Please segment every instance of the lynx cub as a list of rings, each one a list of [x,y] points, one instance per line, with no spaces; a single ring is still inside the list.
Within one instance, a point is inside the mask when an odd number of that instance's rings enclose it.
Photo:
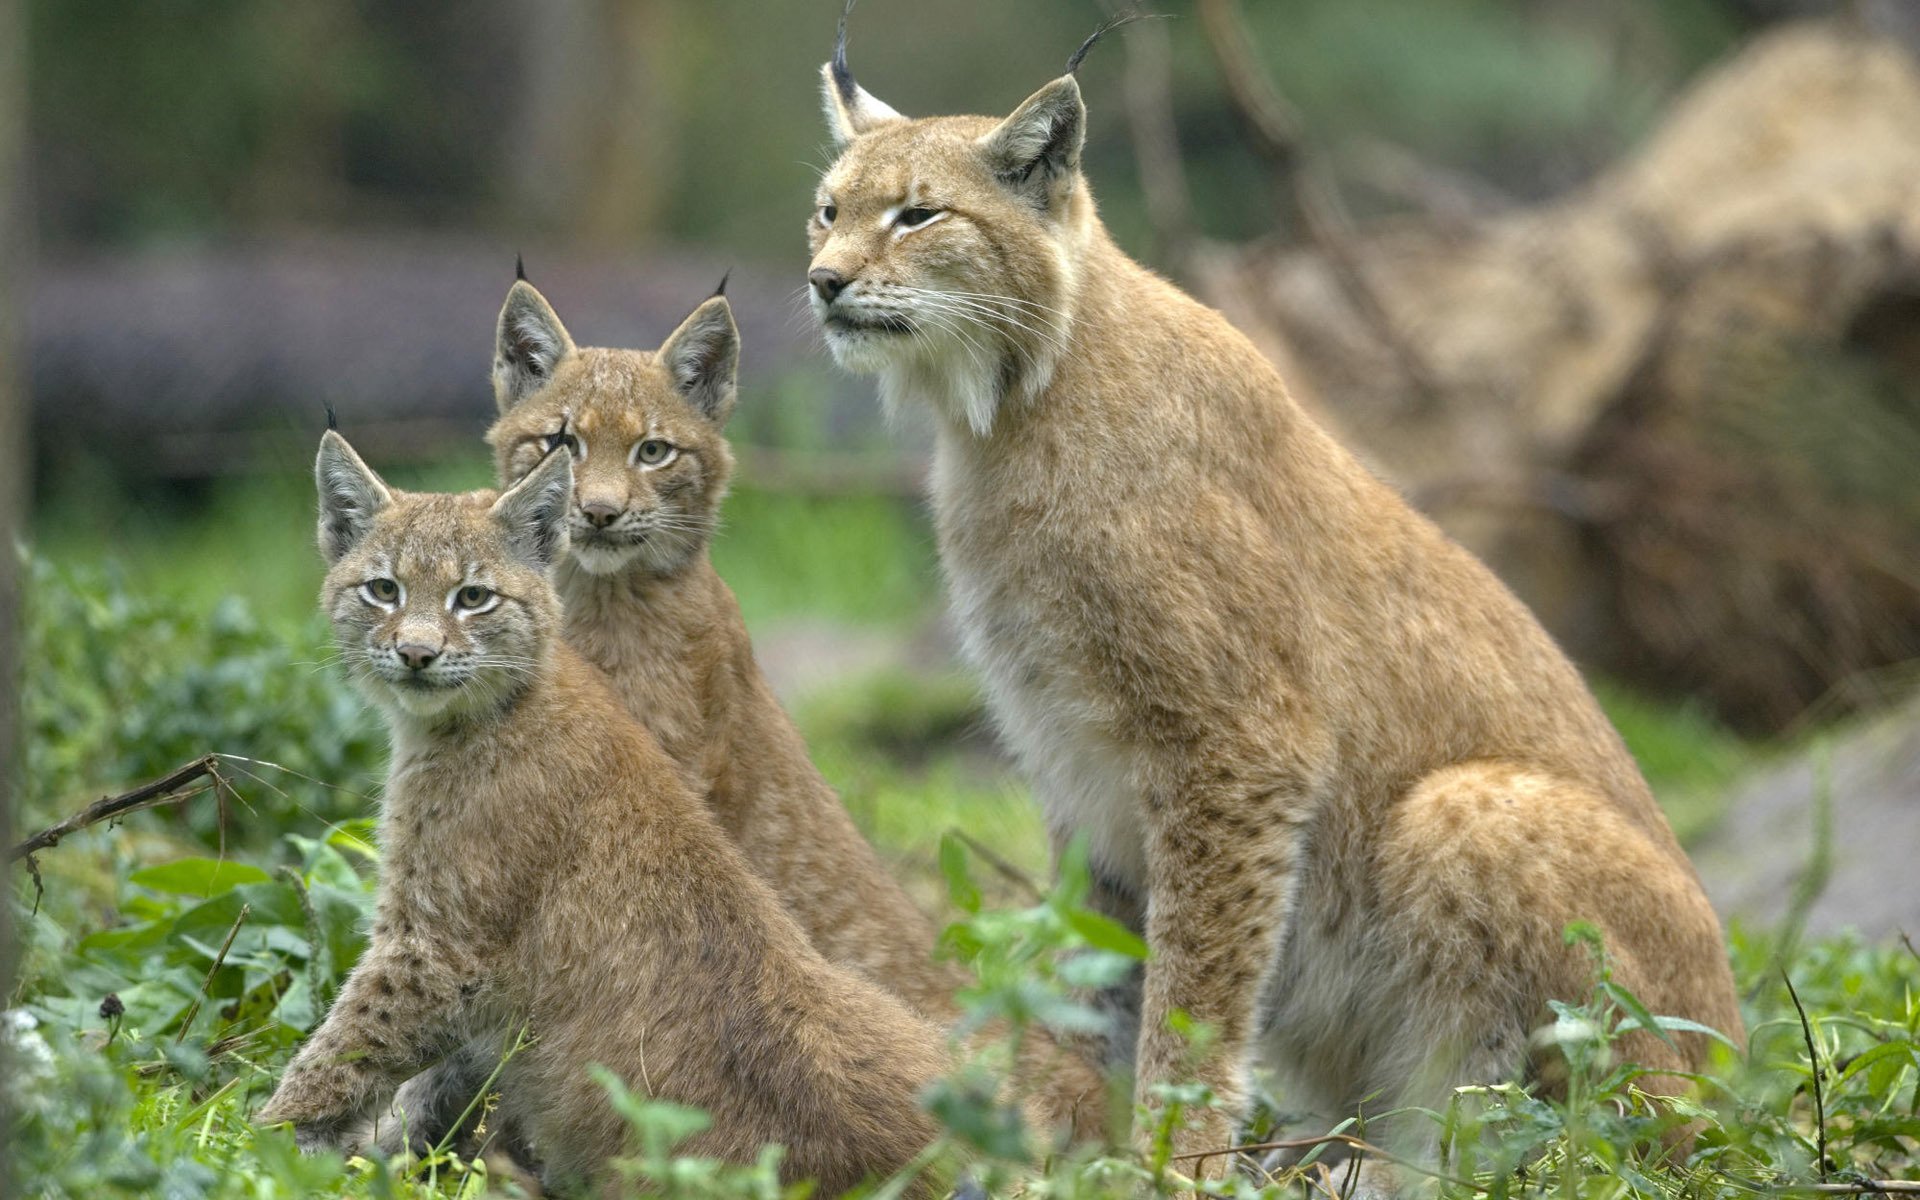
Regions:
[[[1079,167],[1086,115],[1071,68],[1001,120],[966,116],[908,119],[858,87],[845,67],[844,42],[824,71],[827,118],[843,151],[823,177],[810,223],[812,305],[836,360],[877,376],[886,402],[930,408],[939,428],[932,492],[951,601],[1004,736],[1030,776],[1057,836],[1088,835],[1105,904],[1149,940],[1134,1054],[1139,1089],[1188,1072],[1169,1015],[1182,1009],[1217,1033],[1198,1076],[1236,1106],[1256,1062],[1279,1073],[1283,1100],[1329,1123],[1355,1111],[1444,1104],[1451,1086],[1529,1071],[1529,1039],[1553,998],[1584,999],[1593,981],[1587,954],[1562,944],[1567,923],[1587,920],[1602,929],[1619,978],[1654,1008],[1740,1035],[1720,925],[1631,758],[1571,666],[1522,605],[1489,573],[1305,417],[1267,362],[1223,319],[1129,259],[1104,230]],[[1678,1052],[1645,1035],[1631,1050],[1656,1070],[1700,1066],[1706,1039],[1681,1034]],[[1230,1146],[1233,1120],[1216,1113],[1179,1138],[1182,1152]]]
[[[749,1161],[769,1141],[789,1146],[782,1173],[836,1192],[906,1164],[935,1134],[916,1096],[944,1067],[943,1035],[878,987],[823,960],[602,677],[561,641],[559,603],[544,573],[564,546],[573,480],[568,455],[550,455],[505,494],[413,495],[389,490],[337,434],[326,434],[318,458],[321,546],[331,566],[321,595],[352,677],[389,716],[394,750],[380,821],[382,872],[371,943],[320,1027],[301,1049],[258,1119],[293,1122],[305,1146],[342,1144],[395,1084],[476,1037],[499,1037],[525,1023],[533,1039],[506,1067],[503,1120],[528,1133],[552,1181],[607,1181],[606,1159],[624,1149],[625,1125],[585,1068],[600,1062],[638,1089],[708,1110],[713,1125],[688,1143],[688,1152]]]
[[[739,336],[724,294],[705,300],[655,352],[577,347],[544,296],[523,279],[511,286],[496,331],[494,382],[501,415],[488,435],[503,486],[521,478],[558,445],[576,461],[570,547],[557,572],[567,643],[605,671],[624,702],[685,771],[720,823],[828,960],[858,970],[942,1024],[958,1016],[953,997],[965,976],[934,958],[935,929],[900,887],[809,759],[807,748],[758,667],[734,597],[706,553],[733,463],[723,430],[735,403]],[[1102,1131],[1106,1114],[1104,1082],[1089,1064],[1038,1035],[1025,1045],[1021,1076],[1051,1120],[1086,1135]]]

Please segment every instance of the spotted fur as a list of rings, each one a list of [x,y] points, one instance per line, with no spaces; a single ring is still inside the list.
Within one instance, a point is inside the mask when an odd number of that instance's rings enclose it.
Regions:
[[[600,674],[560,640],[560,603],[544,573],[563,540],[573,481],[569,456],[551,453],[505,494],[412,495],[391,490],[331,431],[319,456],[323,545],[331,562],[321,598],[351,676],[388,715],[394,750],[380,815],[381,876],[370,943],[321,1025],[300,1049],[258,1120],[293,1123],[305,1148],[349,1145],[395,1084],[450,1054],[498,1062],[506,1039],[523,1026],[531,1040],[504,1068],[500,1120],[529,1136],[552,1184],[592,1183],[614,1196],[606,1160],[626,1149],[626,1126],[586,1067],[603,1063],[637,1091],[705,1109],[713,1122],[682,1149],[747,1163],[769,1142],[787,1145],[783,1176],[818,1179],[827,1195],[904,1166],[935,1134],[917,1096],[946,1065],[945,1034],[870,981],[825,961]],[[433,639],[465,666],[444,676],[386,657],[408,638]],[[463,619],[448,617],[443,594],[482,585],[498,601]]]
[[[1155,1084],[1197,1074],[1227,1105],[1175,1139],[1181,1152],[1228,1146],[1255,1068],[1280,1077],[1284,1103],[1324,1129],[1358,1108],[1444,1107],[1452,1085],[1527,1072],[1529,1037],[1554,1000],[1588,996],[1593,965],[1561,935],[1577,919],[1602,930],[1620,978],[1654,1008],[1740,1034],[1720,925],[1634,763],[1576,672],[1522,605],[1484,567],[1378,481],[1297,406],[1269,363],[1223,319],[1126,257],[1105,231],[1078,165],[1087,114],[1071,74],[1045,85],[1006,117],[907,117],[878,101],[851,103],[829,69],[824,98],[841,154],[823,175],[810,223],[812,304],[834,357],[878,378],[888,403],[929,409],[939,427],[932,491],[941,556],[956,620],[1003,736],[1031,779],[1058,839],[1088,838],[1103,904],[1144,932],[1153,952],[1137,997],[1118,997],[1143,1105]],[[1638,1037],[1631,1051],[1658,1070],[1700,1067],[1706,1039]],[[1179,1010],[1213,1028],[1211,1050],[1196,1064],[1168,1019]]]

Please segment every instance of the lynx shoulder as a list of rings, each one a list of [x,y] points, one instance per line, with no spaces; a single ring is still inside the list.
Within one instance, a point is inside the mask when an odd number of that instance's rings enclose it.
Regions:
[[[371,943],[321,1025],[300,1050],[258,1119],[293,1122],[303,1145],[343,1144],[397,1083],[459,1047],[492,1044],[496,1062],[517,1030],[529,1038],[504,1066],[502,1121],[524,1132],[552,1181],[607,1181],[607,1159],[625,1150],[626,1126],[587,1067],[599,1062],[639,1090],[706,1110],[712,1124],[685,1147],[689,1152],[751,1162],[765,1143],[786,1144],[783,1173],[837,1191],[904,1166],[935,1134],[917,1095],[945,1067],[944,1034],[864,978],[825,962],[600,675],[560,640],[560,605],[544,573],[564,546],[573,482],[569,457],[552,454],[505,494],[415,495],[391,490],[332,432],[320,449],[321,543],[331,564],[321,597],[351,676],[390,718],[394,755],[380,815],[381,873]]]
[[[886,402],[930,409],[939,427],[932,496],[952,607],[1004,738],[1030,777],[1057,837],[1087,836],[1105,905],[1143,931],[1154,953],[1132,998],[1140,1024],[1122,1037],[1141,1091],[1188,1070],[1169,1016],[1181,1009],[1215,1030],[1199,1074],[1228,1105],[1180,1137],[1182,1151],[1226,1145],[1254,1063],[1276,1071],[1286,1104],[1328,1127],[1357,1108],[1443,1107],[1451,1086],[1540,1070],[1528,1042],[1553,1001],[1590,995],[1593,963],[1561,935],[1576,920],[1601,929],[1618,977],[1655,1009],[1740,1035],[1720,924],[1628,753],[1569,662],[1506,587],[1313,424],[1255,348],[1221,317],[1125,256],[1103,228],[1079,165],[1087,112],[1071,73],[1043,86],[1006,117],[905,117],[854,83],[842,47],[824,71],[826,114],[841,153],[823,175],[809,224],[811,304],[837,361],[877,376]],[[1699,1067],[1708,1039],[1682,1034],[1673,1045],[1645,1036],[1632,1049],[1656,1071]]]

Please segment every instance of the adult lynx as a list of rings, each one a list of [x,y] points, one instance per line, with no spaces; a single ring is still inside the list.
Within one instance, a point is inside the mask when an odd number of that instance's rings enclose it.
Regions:
[[[394,1084],[479,1037],[499,1042],[524,1022],[532,1038],[505,1066],[501,1120],[529,1136],[550,1180],[609,1182],[606,1162],[626,1145],[626,1125],[586,1068],[599,1062],[647,1094],[706,1109],[712,1121],[684,1150],[750,1163],[764,1143],[785,1143],[784,1176],[817,1179],[829,1195],[904,1166],[935,1134],[917,1096],[945,1065],[944,1034],[872,983],[824,961],[598,672],[561,642],[559,602],[544,574],[564,544],[573,478],[567,455],[551,455],[506,494],[413,495],[392,491],[331,431],[320,450],[321,543],[331,564],[321,596],[351,676],[389,715],[394,751],[380,819],[381,877],[371,943],[321,1025],[296,1056],[258,1120],[293,1122],[304,1146],[349,1144]]]
[[[983,673],[999,728],[1034,783],[1057,838],[1087,835],[1104,903],[1149,940],[1134,1051],[1139,1089],[1189,1072],[1170,1015],[1182,1009],[1216,1031],[1198,1075],[1235,1108],[1256,1060],[1280,1074],[1288,1107],[1306,1105],[1323,1121],[1417,1103],[1441,1108],[1452,1085],[1527,1072],[1530,1036],[1555,998],[1585,998],[1593,982],[1589,956],[1562,941],[1570,921],[1600,928],[1620,979],[1655,1009],[1738,1034],[1740,1024],[1718,921],[1631,758],[1574,670],[1527,611],[1488,571],[1369,473],[1300,410],[1268,363],[1224,319],[1129,259],[1107,235],[1079,169],[1086,110],[1070,69],[1005,117],[906,118],[859,87],[845,66],[844,43],[824,72],[827,116],[842,153],[824,175],[810,223],[812,304],[832,353],[846,367],[876,374],[888,405],[924,405],[939,424],[932,488],[942,561],[967,653]],[[1641,1034],[1631,1050],[1656,1070],[1698,1067],[1706,1039],[1682,1033],[1676,1048]],[[1218,1112],[1179,1137],[1181,1152],[1229,1146],[1233,1119]]]

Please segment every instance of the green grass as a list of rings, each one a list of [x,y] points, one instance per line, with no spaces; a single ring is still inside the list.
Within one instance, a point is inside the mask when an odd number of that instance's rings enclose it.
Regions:
[[[234,596],[269,626],[289,635],[309,629],[322,573],[313,533],[314,498],[309,468],[302,460],[275,474],[215,480],[187,496],[158,487],[129,490],[83,462],[63,470],[34,516],[30,535],[39,555],[62,567],[109,564],[132,593],[207,613]],[[730,496],[712,554],[719,569],[734,587],[750,626],[801,616],[869,624],[909,622],[936,601],[937,579],[931,533],[917,503],[884,496],[797,497],[739,487]],[[477,454],[425,467],[385,468],[369,447],[377,469],[397,487],[424,490],[462,490],[492,486],[491,466]]]
[[[322,634],[310,608],[317,578],[305,477],[222,483],[194,501],[107,508],[60,500],[37,523],[27,698],[29,815],[44,820],[210,747],[280,764],[234,763],[237,796],[222,828],[211,796],[73,838],[39,857],[45,897],[16,872],[12,901],[27,953],[13,1004],[39,1021],[21,1074],[17,1161],[35,1193],[55,1197],[478,1196],[488,1187],[484,1169],[441,1157],[411,1170],[296,1156],[284,1134],[254,1129],[247,1120],[358,952],[372,873],[361,826],[385,741],[331,672],[313,666]],[[1705,1123],[1695,1156],[1677,1173],[1647,1163],[1667,1116],[1633,1090],[1634,1074],[1605,1051],[1605,1035],[1628,1010],[1610,996],[1575,998],[1554,1036],[1577,1039],[1590,1073],[1572,1104],[1499,1089],[1459,1098],[1452,1174],[1440,1196],[1551,1194],[1568,1199],[1740,1197],[1750,1184],[1806,1183],[1820,1177],[1805,1038],[1776,971],[1784,965],[1807,1003],[1822,1079],[1831,1178],[1912,1174],[1920,1122],[1920,962],[1904,948],[1833,939],[1784,948],[1769,931],[1735,931],[1732,953],[1754,1039],[1751,1056],[1726,1056],[1705,1106],[1681,1112]],[[1071,896],[1033,908],[1029,889],[944,836],[955,830],[990,850],[1012,875],[1046,880],[1050,856],[1038,809],[987,740],[978,690],[967,676],[881,673],[808,696],[796,714],[821,767],[861,826],[924,907],[960,919],[955,937],[984,981],[969,1000],[989,1011],[1072,1012],[1061,981],[1102,961],[1085,957],[1107,932],[1072,915]],[[717,555],[757,624],[793,618],[909,625],[937,604],[928,535],[915,507],[890,500],[794,499],[748,491],[735,498]],[[1770,749],[1740,741],[1696,713],[1603,685],[1600,697],[1683,831],[1709,821],[1730,780]],[[1057,1162],[1033,1194],[1098,1198],[1156,1194],[1154,1168],[1122,1157]],[[766,1177],[656,1160],[649,1169],[673,1196],[771,1197]],[[485,481],[479,462],[393,474],[412,486],[466,486]],[[623,1094],[637,1128],[659,1137],[682,1117]],[[960,1129],[997,1129],[964,1090],[940,1109]],[[985,905],[979,912],[948,903],[955,872],[966,859]],[[226,961],[210,973],[214,951],[243,902],[253,906]],[[99,1008],[110,992],[126,1010],[110,1021]]]

